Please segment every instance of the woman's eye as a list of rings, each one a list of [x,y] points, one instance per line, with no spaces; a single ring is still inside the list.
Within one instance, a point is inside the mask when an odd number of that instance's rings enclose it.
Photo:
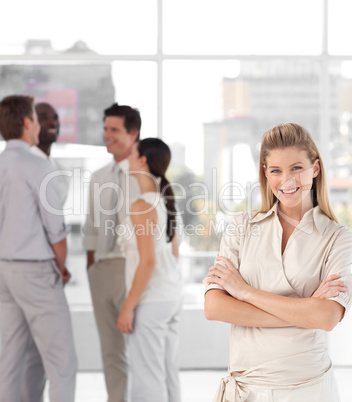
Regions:
[[[277,169],[275,169],[270,172],[272,173],[279,173],[281,172]]]
[[[303,168],[299,166],[297,166],[292,169],[294,170],[300,170]]]

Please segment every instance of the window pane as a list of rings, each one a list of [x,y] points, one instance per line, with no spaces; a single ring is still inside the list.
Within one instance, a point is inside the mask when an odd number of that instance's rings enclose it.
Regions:
[[[36,102],[48,102],[56,108],[60,117],[61,125],[59,142],[93,145],[103,145],[102,136],[102,114],[104,109],[116,100],[121,104],[127,104],[137,108],[141,111],[143,122],[143,129],[148,135],[155,136],[156,130],[156,63],[152,62],[122,62],[105,62],[90,64],[24,65],[0,64],[0,99],[10,94],[28,94],[34,96]]]
[[[164,12],[163,30],[164,38],[164,52],[170,54],[283,54],[317,54],[321,53],[322,33],[322,0],[265,0],[205,0],[166,0],[163,2]]]
[[[329,146],[330,156],[329,172],[328,170],[330,193],[335,212],[340,222],[352,228],[352,205],[351,201],[352,185],[352,104],[352,61],[343,61],[341,62],[331,62],[329,68],[331,89],[330,130]]]
[[[121,104],[126,104],[138,108],[141,114],[142,122],[141,137],[156,137],[157,135],[157,66],[156,62],[132,61],[120,61],[112,63],[112,73],[114,85],[116,89],[115,98]]]
[[[156,6],[156,0],[102,0],[98,2],[61,0],[55,7],[51,2],[43,0],[35,0],[28,2],[14,0],[7,3],[1,12],[2,20],[0,26],[0,54],[59,54],[66,52],[109,54],[152,54],[156,52],[157,13]],[[71,48],[76,44],[75,51]]]
[[[183,188],[174,188],[179,197],[178,204],[186,226],[181,250],[184,260],[189,256],[188,265],[184,263],[183,268],[186,281],[199,283],[199,278],[206,276],[211,258],[208,253],[218,251],[222,230],[234,212],[255,209],[259,204],[258,163],[261,138],[265,131],[277,124],[292,121],[308,128],[319,144],[320,72],[320,64],[309,62],[273,60],[260,62],[218,61],[167,61],[164,66],[164,120],[163,135],[172,148],[178,149],[178,155],[182,155],[180,149],[184,148],[183,159],[178,158],[177,164],[173,166],[172,181]],[[198,256],[194,256],[195,251],[201,252]]]
[[[352,50],[350,40],[352,33],[351,19],[352,9],[352,2],[349,0],[329,0],[329,9],[328,14],[329,18],[328,41],[328,49],[330,54],[337,55],[343,54],[346,55],[352,55]]]

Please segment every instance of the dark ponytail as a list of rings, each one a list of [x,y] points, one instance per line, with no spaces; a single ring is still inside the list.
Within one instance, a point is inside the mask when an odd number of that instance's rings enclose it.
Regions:
[[[138,144],[138,151],[140,156],[145,156],[147,159],[147,163],[151,174],[157,178],[160,178],[160,193],[164,196],[167,210],[167,234],[168,242],[172,241],[176,231],[176,214],[175,197],[171,185],[164,175],[169,165],[171,158],[171,152],[168,146],[161,140],[157,138],[147,138],[142,140]]]
[[[160,185],[160,191],[163,195],[165,199],[165,202],[167,210],[167,230],[168,242],[172,241],[175,234],[176,226],[176,212],[174,192],[173,191],[171,185],[164,175],[163,177],[162,175]]]

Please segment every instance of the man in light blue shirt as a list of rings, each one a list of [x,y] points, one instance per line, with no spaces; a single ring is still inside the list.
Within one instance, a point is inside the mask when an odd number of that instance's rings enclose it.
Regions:
[[[61,215],[53,212],[62,209],[58,190],[52,181],[45,180],[52,171],[50,162],[31,153],[30,147],[38,143],[39,125],[36,113],[33,106],[33,98],[25,96],[9,96],[0,102],[0,131],[7,143],[6,149],[0,156],[0,286],[2,348],[0,354],[0,402],[19,401],[23,377],[24,361],[29,342],[33,339],[40,353],[50,385],[49,390],[51,402],[74,402],[75,376],[77,366],[69,311],[63,290],[63,286],[71,276],[65,266],[67,230]]]

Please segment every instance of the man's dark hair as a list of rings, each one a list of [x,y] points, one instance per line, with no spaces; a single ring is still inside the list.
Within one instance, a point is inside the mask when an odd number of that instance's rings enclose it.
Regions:
[[[21,138],[23,134],[24,118],[27,117],[33,121],[33,105],[34,101],[33,97],[27,96],[16,95],[12,95],[4,98],[0,103],[0,132],[6,141],[12,139],[16,139]]]
[[[131,108],[130,106],[122,105],[118,105],[118,103],[115,103],[108,108],[104,110],[104,122],[106,117],[112,116],[119,117],[124,117],[124,125],[128,133],[132,131],[138,131],[138,136],[136,140],[138,142],[141,128],[141,119],[140,114],[138,109]]]

